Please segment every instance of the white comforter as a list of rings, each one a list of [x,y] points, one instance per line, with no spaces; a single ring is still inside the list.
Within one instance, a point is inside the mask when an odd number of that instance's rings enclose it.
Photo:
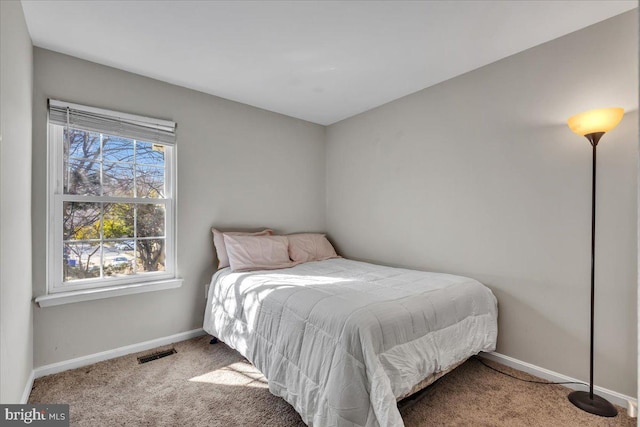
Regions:
[[[235,273],[227,268],[215,273],[210,287],[203,329],[241,353],[265,375],[272,393],[283,398],[293,406],[309,426],[403,426],[395,400],[432,373],[443,371],[481,351],[494,351],[497,337],[497,303],[490,290],[475,280],[458,276],[386,267],[343,259],[304,263],[288,269]]]

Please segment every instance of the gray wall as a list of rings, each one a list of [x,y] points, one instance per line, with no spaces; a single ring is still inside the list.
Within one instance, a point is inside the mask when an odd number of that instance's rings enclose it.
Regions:
[[[31,250],[31,153],[33,56],[31,43],[20,2],[2,2],[0,7],[0,189],[0,403],[19,403],[32,370],[33,362],[33,326],[31,274],[32,255]]]
[[[586,139],[571,132],[566,125],[567,117],[590,108],[621,106],[628,110],[620,126],[604,137],[598,148],[598,193],[596,347],[595,384],[636,397],[636,217],[638,137],[638,34],[637,11],[632,11],[327,127],[327,227],[340,252],[345,256],[395,265],[459,274],[479,279],[491,288],[499,300],[498,352],[573,377],[588,381],[591,167],[591,148]]]
[[[148,116],[175,120],[178,124],[178,273],[184,280],[183,288],[37,309],[34,313],[34,366],[39,366],[182,332],[201,327],[205,303],[204,284],[209,282],[213,269],[213,249],[210,226],[268,226],[282,232],[325,229],[324,176],[324,128],[320,126],[64,55],[38,48],[34,50],[33,191],[34,290],[36,295],[45,294],[46,120],[47,97]]]

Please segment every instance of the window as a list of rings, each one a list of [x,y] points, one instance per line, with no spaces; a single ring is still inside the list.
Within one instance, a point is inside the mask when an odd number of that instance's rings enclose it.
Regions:
[[[49,157],[48,290],[49,294],[98,288],[114,288],[175,279],[175,123],[51,100],[49,104]]]

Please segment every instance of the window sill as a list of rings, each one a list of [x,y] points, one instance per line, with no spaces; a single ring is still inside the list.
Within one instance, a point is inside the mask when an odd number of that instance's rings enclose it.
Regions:
[[[170,289],[178,288],[182,286],[183,279],[171,279],[167,280],[117,286],[106,288],[90,289],[75,291],[47,294],[35,298],[35,302],[41,307],[46,307],[107,298]]]

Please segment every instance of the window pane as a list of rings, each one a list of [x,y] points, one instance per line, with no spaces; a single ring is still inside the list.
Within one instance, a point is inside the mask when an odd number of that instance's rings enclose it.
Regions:
[[[164,177],[164,167],[145,166],[137,165],[136,172],[137,197],[160,198],[165,198]]]
[[[70,128],[68,134],[66,128],[64,129],[65,143],[65,156],[69,156],[77,158],[90,159],[96,161],[100,161],[100,134],[97,133]]]
[[[104,206],[103,229],[104,237],[105,239],[132,238],[135,236],[134,223],[134,204],[112,203],[105,203]]]
[[[63,240],[75,240],[100,239],[100,203],[78,202],[63,202]]]
[[[117,163],[105,162],[103,168],[104,196],[121,197],[133,197],[133,165],[125,163]]]
[[[97,243],[65,243],[63,250],[63,275],[64,281],[69,281],[81,279],[100,277],[100,245]]]
[[[164,166],[164,146],[159,144],[147,143],[149,142],[136,141],[136,163],[149,165]]]
[[[146,240],[137,240],[136,261],[138,269],[138,272],[144,272],[165,271],[165,243],[164,239],[152,239]]]
[[[133,140],[121,137],[109,135],[103,135],[103,160],[113,162],[117,161],[124,162],[134,162],[134,145]]]
[[[124,242],[106,241],[103,246],[104,254],[103,269],[105,277],[117,277],[130,275],[134,274],[133,261],[134,258],[132,248],[128,251],[121,251],[120,248],[129,247]]]
[[[165,237],[165,209],[164,205],[158,204],[137,204],[137,237]]]
[[[88,159],[69,159],[65,164],[64,179],[64,194],[89,195],[100,195],[100,162]]]

